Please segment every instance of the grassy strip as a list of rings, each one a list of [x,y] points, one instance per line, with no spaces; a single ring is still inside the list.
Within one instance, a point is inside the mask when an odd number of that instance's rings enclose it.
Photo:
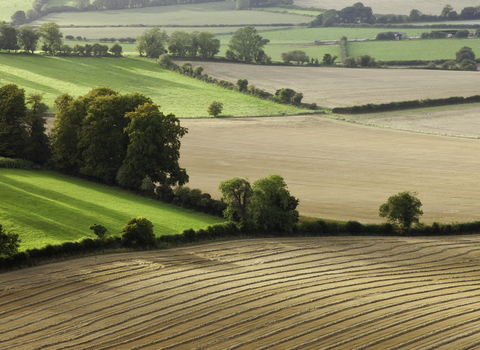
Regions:
[[[305,113],[310,112],[305,109],[300,109],[293,106],[281,105],[228,90],[163,69],[153,61],[141,59],[127,58],[62,57],[51,57],[30,55],[1,54],[0,59],[0,85],[13,83],[26,90],[26,94],[35,93],[45,93],[44,101],[52,110],[54,100],[60,95],[67,93],[75,98],[85,94],[95,87],[106,85],[123,93],[129,93],[138,92],[150,97],[166,113],[172,113],[179,117],[208,117],[207,107],[214,100],[222,102],[225,106],[221,116],[269,116]]]
[[[108,228],[111,233],[119,233],[127,221],[133,217],[143,216],[152,221],[155,226],[154,231],[157,236],[177,233],[189,228],[199,228],[222,222],[220,218],[192,212],[149,199],[114,188],[67,176],[51,171],[30,171],[15,169],[0,169],[0,222],[7,232],[12,230],[19,235],[22,241],[20,249],[24,250],[43,247],[48,244],[57,244],[67,241],[73,241],[85,237],[94,237],[93,231],[89,230],[89,225],[100,224]]]

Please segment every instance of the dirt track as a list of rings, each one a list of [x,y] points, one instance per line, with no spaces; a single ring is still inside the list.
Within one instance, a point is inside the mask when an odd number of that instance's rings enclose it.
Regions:
[[[394,101],[443,98],[455,96],[470,96],[478,94],[478,81],[480,77],[480,72],[446,71],[438,71],[414,69],[367,69],[296,67],[259,66],[242,64],[203,62],[199,63],[193,62],[193,66],[200,65],[205,68],[204,73],[216,78],[236,83],[238,79],[247,79],[249,84],[273,93],[278,89],[288,87],[304,94],[303,102],[314,103],[327,108],[371,103],[388,103]]]
[[[300,214],[318,217],[366,222],[379,222],[378,208],[389,196],[404,190],[417,191],[423,204],[424,215],[422,221],[429,223],[435,221],[444,222],[480,220],[480,213],[478,209],[480,163],[478,159],[480,152],[480,142],[476,140],[419,134],[361,126],[314,116],[292,117],[182,120],[182,125],[189,128],[189,133],[182,139],[181,166],[186,168],[190,176],[190,188],[199,188],[219,199],[218,185],[221,181],[235,177],[249,178],[250,182],[276,172],[284,177],[292,194],[300,199]]]
[[[73,260],[0,275],[0,346],[1,350],[70,349],[206,349],[213,350],[292,349],[339,350],[362,349],[444,349],[477,348],[480,344],[480,241],[477,235],[438,238],[327,238],[267,239],[217,243],[171,250],[110,255]]]

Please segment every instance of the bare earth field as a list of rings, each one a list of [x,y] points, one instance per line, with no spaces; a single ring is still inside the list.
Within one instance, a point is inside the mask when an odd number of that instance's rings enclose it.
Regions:
[[[356,125],[315,116],[288,117],[182,120],[182,125],[188,127],[189,133],[182,139],[181,166],[186,168],[190,176],[190,188],[199,188],[217,198],[221,196],[217,189],[220,182],[235,177],[248,178],[253,181],[273,173],[283,176],[292,194],[300,199],[299,212],[304,215],[331,219],[356,220],[363,222],[380,222],[384,220],[378,217],[378,208],[392,195],[405,190],[417,191],[422,202],[424,214],[422,219],[425,223],[480,220],[478,205],[480,190],[478,186],[480,143],[477,139],[456,138],[413,133]]]
[[[247,79],[250,84],[273,93],[277,88],[288,87],[304,94],[303,102],[316,103],[320,106],[329,107],[335,107],[357,105],[369,103],[385,103],[396,101],[443,98],[455,96],[470,96],[478,94],[478,81],[480,77],[479,72],[448,71],[438,71],[418,69],[359,69],[337,68],[295,67],[283,67],[237,64],[231,63],[193,62],[193,66],[202,65],[205,69],[204,73],[216,78],[236,83],[238,79]]]
[[[412,9],[416,9],[423,13],[440,15],[445,5],[450,4],[459,14],[464,7],[474,7],[478,6],[478,0],[457,0],[453,1],[445,0],[406,0],[402,1],[382,0],[365,0],[361,2],[365,5],[363,6],[372,7],[373,13],[380,14],[398,14],[409,15]],[[345,7],[352,6],[354,2],[347,0],[294,0],[295,5],[303,7],[314,7],[324,9],[333,9],[340,10]]]
[[[0,275],[0,345],[2,349],[225,349],[339,349],[478,349],[480,343],[480,236],[458,236],[438,238],[358,238],[354,237],[277,239],[265,239],[225,242],[163,251],[128,253],[78,259],[7,273]]]

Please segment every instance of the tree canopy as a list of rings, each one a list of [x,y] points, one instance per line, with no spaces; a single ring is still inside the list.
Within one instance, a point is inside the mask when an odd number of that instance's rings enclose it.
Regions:
[[[154,27],[145,31],[137,38],[137,42],[135,45],[135,50],[139,52],[140,56],[144,55],[151,58],[157,58],[161,55],[165,53],[165,46],[167,42],[168,36],[165,30],[161,31],[158,27]]]
[[[63,44],[62,37],[63,39],[63,34],[60,30],[60,26],[54,22],[48,22],[43,24],[37,29],[40,34],[43,42],[42,50],[51,54],[55,54],[60,49]]]
[[[424,212],[420,209],[422,204],[418,198],[416,192],[405,191],[389,197],[386,203],[381,205],[379,209],[379,217],[386,217],[388,221],[394,224],[399,224],[404,229],[410,228],[413,223],[418,223],[420,217]]]
[[[245,26],[245,27],[238,29],[232,37],[229,43],[229,48],[234,54],[238,59],[243,60],[249,62],[253,60],[260,61],[258,58],[261,52],[263,57],[262,49],[265,44],[261,36],[257,34],[257,30],[253,27],[249,26]]]

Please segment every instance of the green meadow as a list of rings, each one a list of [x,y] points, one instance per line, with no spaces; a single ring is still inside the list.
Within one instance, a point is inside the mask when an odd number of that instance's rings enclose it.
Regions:
[[[8,22],[11,20],[11,16],[17,11],[21,10],[26,12],[27,11],[31,9],[32,9],[32,5],[33,1],[31,0],[0,0],[0,21],[4,21]]]
[[[317,10],[319,11],[307,10],[295,9],[291,9],[280,7],[266,7],[262,8],[258,8],[258,10],[270,12],[290,13],[303,15],[316,17],[317,16],[323,12],[324,11]]]
[[[113,234],[119,233],[130,218],[144,216],[153,222],[155,235],[179,233],[188,228],[198,229],[224,221],[219,218],[185,210],[123,191],[118,189],[49,171],[34,171],[14,169],[0,169],[0,222],[7,231],[12,230],[19,235],[22,241],[20,250],[43,247],[47,244],[55,244],[67,241],[77,240],[83,237],[96,237],[88,227],[97,223],[105,226]]]
[[[77,12],[53,13],[31,23],[37,25],[46,22],[54,21],[61,26],[114,25],[140,25],[150,26],[154,25],[163,26],[193,26],[216,25],[247,25],[262,24],[266,25],[297,24],[310,22],[311,18],[303,15],[278,13],[261,11],[235,11],[236,2],[232,1],[222,1],[209,3],[149,7],[133,9]]]
[[[99,86],[108,86],[124,94],[136,92],[142,93],[148,96],[157,104],[161,106],[161,110],[165,113],[172,113],[179,117],[209,117],[206,111],[209,104],[214,100],[222,102],[225,106],[221,116],[269,116],[289,114],[308,113],[310,111],[255,98],[247,95],[232,91],[163,69],[153,61],[145,59],[129,58],[113,58],[51,57],[36,55],[0,54],[0,85],[12,83],[26,89],[26,93],[44,93],[44,102],[53,109],[54,101],[58,96],[67,93],[76,98]],[[288,86],[278,86],[283,88]]]
[[[478,55],[480,52],[480,39],[453,39],[406,40],[398,41],[383,41],[361,42],[348,42],[347,47],[348,56],[356,57],[362,55],[369,55],[373,57],[378,61],[403,60],[424,60],[455,59],[455,53],[461,48],[465,46],[471,47]]]

